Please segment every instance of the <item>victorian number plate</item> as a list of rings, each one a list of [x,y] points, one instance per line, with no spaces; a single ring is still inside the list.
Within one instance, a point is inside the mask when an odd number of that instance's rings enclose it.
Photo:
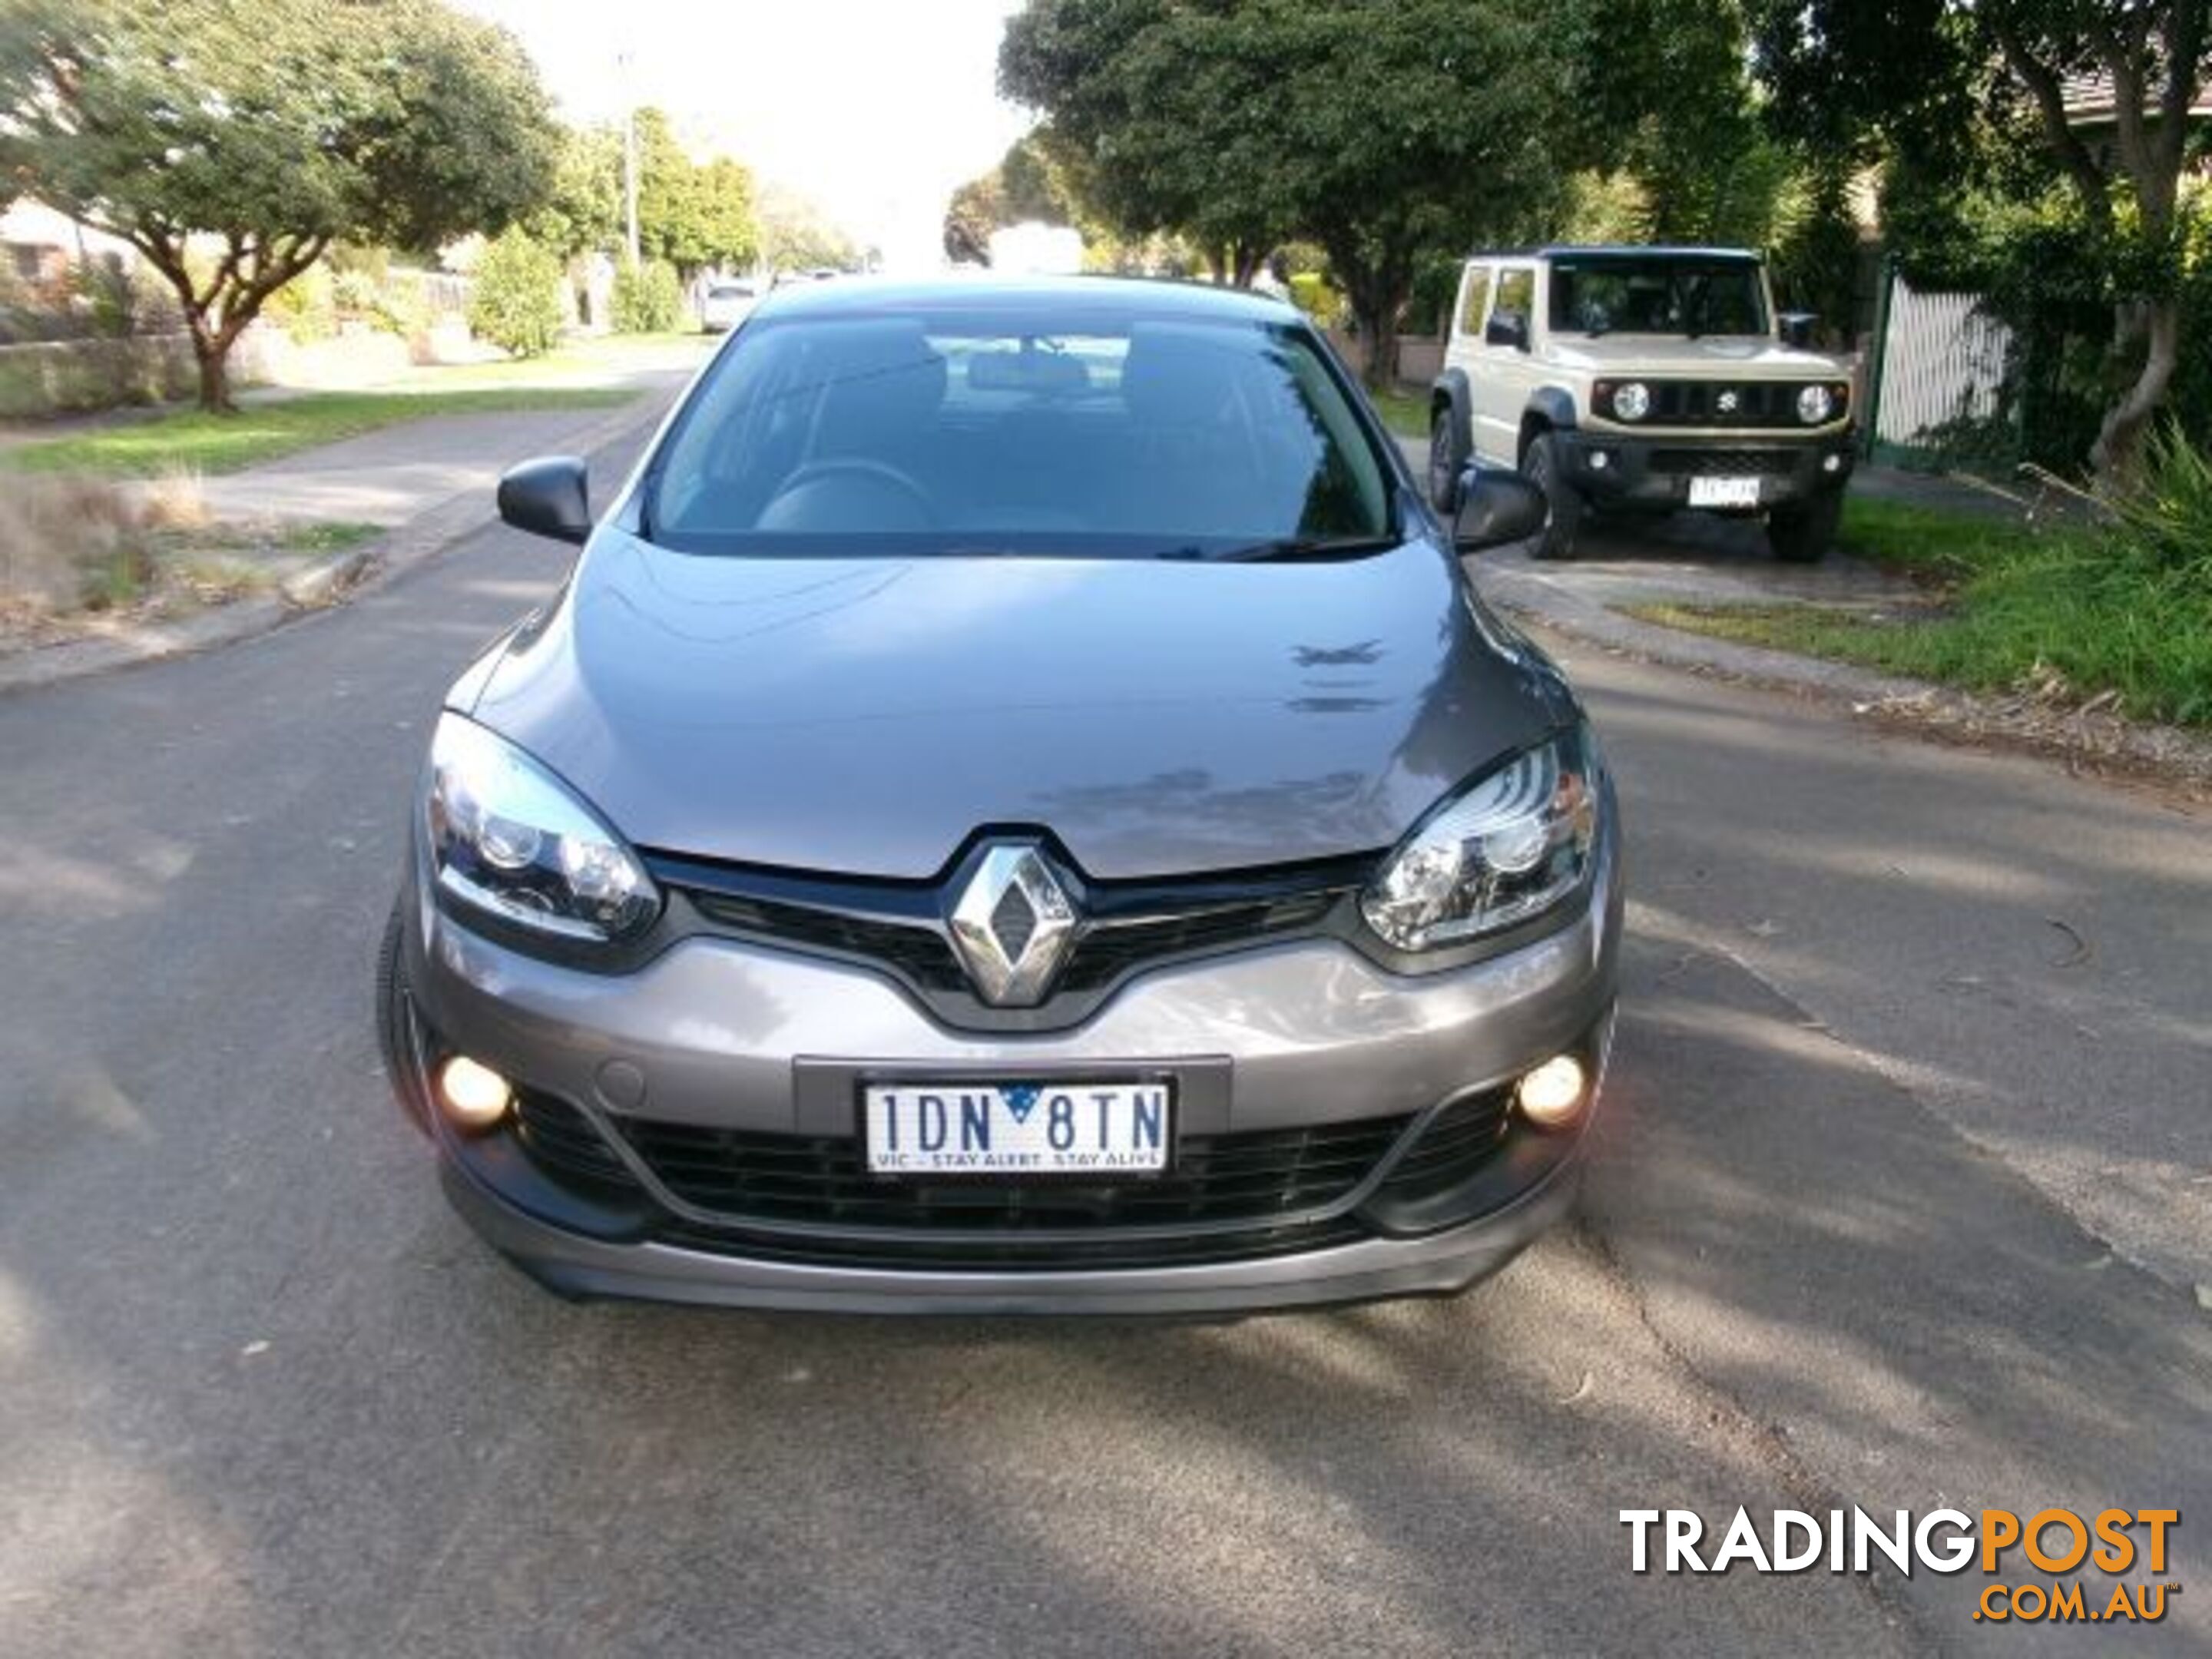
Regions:
[[[1692,507],[1756,507],[1759,503],[1759,479],[1756,477],[1701,477],[1690,479],[1688,503]]]
[[[1049,1084],[948,1082],[867,1085],[863,1092],[868,1169],[876,1174],[1003,1176],[1146,1174],[1165,1169],[1170,1144],[1170,1088],[1169,1083],[1089,1080]]]

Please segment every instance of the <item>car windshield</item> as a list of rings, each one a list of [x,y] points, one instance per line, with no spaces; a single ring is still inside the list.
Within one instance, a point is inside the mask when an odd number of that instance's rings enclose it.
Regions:
[[[651,540],[683,551],[758,556],[1042,555],[1104,557],[1347,556],[1389,540],[1395,525],[1389,473],[1340,375],[1301,325],[1259,320],[1103,316],[1088,306],[1075,318],[974,307],[957,310],[786,318],[758,313],[698,388],[654,465],[646,518]]]
[[[1765,304],[1757,264],[1745,258],[1607,256],[1554,260],[1551,270],[1550,328],[1555,332],[1758,336],[1768,332]]]

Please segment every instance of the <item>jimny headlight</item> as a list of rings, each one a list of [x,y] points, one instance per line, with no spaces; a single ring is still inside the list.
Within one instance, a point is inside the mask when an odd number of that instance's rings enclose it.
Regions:
[[[1825,385],[1815,384],[1804,386],[1796,398],[1796,411],[1801,422],[1809,425],[1819,424],[1829,419],[1838,401],[1835,394]]]
[[[1594,855],[1603,797],[1595,742],[1585,727],[1528,750],[1479,779],[1435,811],[1394,852],[1361,897],[1362,914],[1370,927],[1387,943],[1402,951],[1416,951],[1461,943],[1524,922],[1563,901],[1580,887]]]
[[[659,908],[659,894],[635,855],[586,803],[529,755],[473,721],[448,713],[441,716],[433,739],[425,822],[441,891],[471,908],[523,928],[565,939],[605,943],[632,935],[648,925]]]

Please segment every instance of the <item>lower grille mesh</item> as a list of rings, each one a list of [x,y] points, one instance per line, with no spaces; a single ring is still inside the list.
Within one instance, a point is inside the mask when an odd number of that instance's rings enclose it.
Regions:
[[[1662,474],[1692,477],[1790,476],[1796,469],[1802,451],[1779,448],[1662,449],[1651,452],[1650,469]]]
[[[1170,1170],[1155,1177],[1097,1184],[1065,1179],[1008,1182],[885,1180],[870,1174],[855,1138],[809,1138],[628,1119],[620,1127],[632,1147],[670,1189],[691,1205],[737,1218],[816,1223],[863,1228],[1009,1232],[1271,1220],[1340,1200],[1362,1181],[1402,1132],[1408,1120],[1395,1117],[1305,1128],[1181,1138]]]
[[[726,1225],[672,1221],[661,1237],[690,1248],[771,1259],[910,1267],[1135,1267],[1257,1258],[1353,1242],[1369,1234],[1355,1215],[1310,1218],[1358,1188],[1415,1121],[1405,1115],[1291,1128],[1181,1137],[1170,1172],[1120,1182],[884,1180],[868,1172],[857,1139],[771,1133],[629,1118],[616,1123],[629,1148],[670,1191],[696,1208],[728,1218]],[[1509,1126],[1507,1091],[1462,1098],[1436,1115],[1395,1163],[1378,1190],[1389,1198],[1417,1200],[1468,1180],[1497,1149]],[[538,1165],[562,1179],[638,1190],[625,1163],[580,1112],[556,1097],[529,1091],[518,1097],[517,1135]],[[804,1237],[757,1231],[763,1222],[851,1230],[842,1237]]]

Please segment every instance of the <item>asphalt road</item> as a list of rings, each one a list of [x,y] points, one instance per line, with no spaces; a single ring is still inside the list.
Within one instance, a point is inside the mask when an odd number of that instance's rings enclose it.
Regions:
[[[2212,842],[2204,819],[2150,795],[1866,731],[1826,709],[1563,648],[1607,739],[1631,817],[1634,907],[1615,1078],[1585,1219],[1464,1299],[1205,1326],[851,1322],[558,1303],[492,1258],[443,1208],[422,1144],[391,1108],[368,1031],[369,955],[398,869],[404,813],[437,695],[483,640],[559,578],[562,551],[490,529],[388,589],[240,648],[0,699],[0,1654],[1424,1653],[2092,1651],[2112,1633],[1975,1623],[1980,1575],[1632,1575],[1622,1508],[2179,1508],[2166,1620],[2115,1641],[2132,1652],[2203,1650],[2212,1628],[2212,1327],[2192,1288],[2212,1277]]]

